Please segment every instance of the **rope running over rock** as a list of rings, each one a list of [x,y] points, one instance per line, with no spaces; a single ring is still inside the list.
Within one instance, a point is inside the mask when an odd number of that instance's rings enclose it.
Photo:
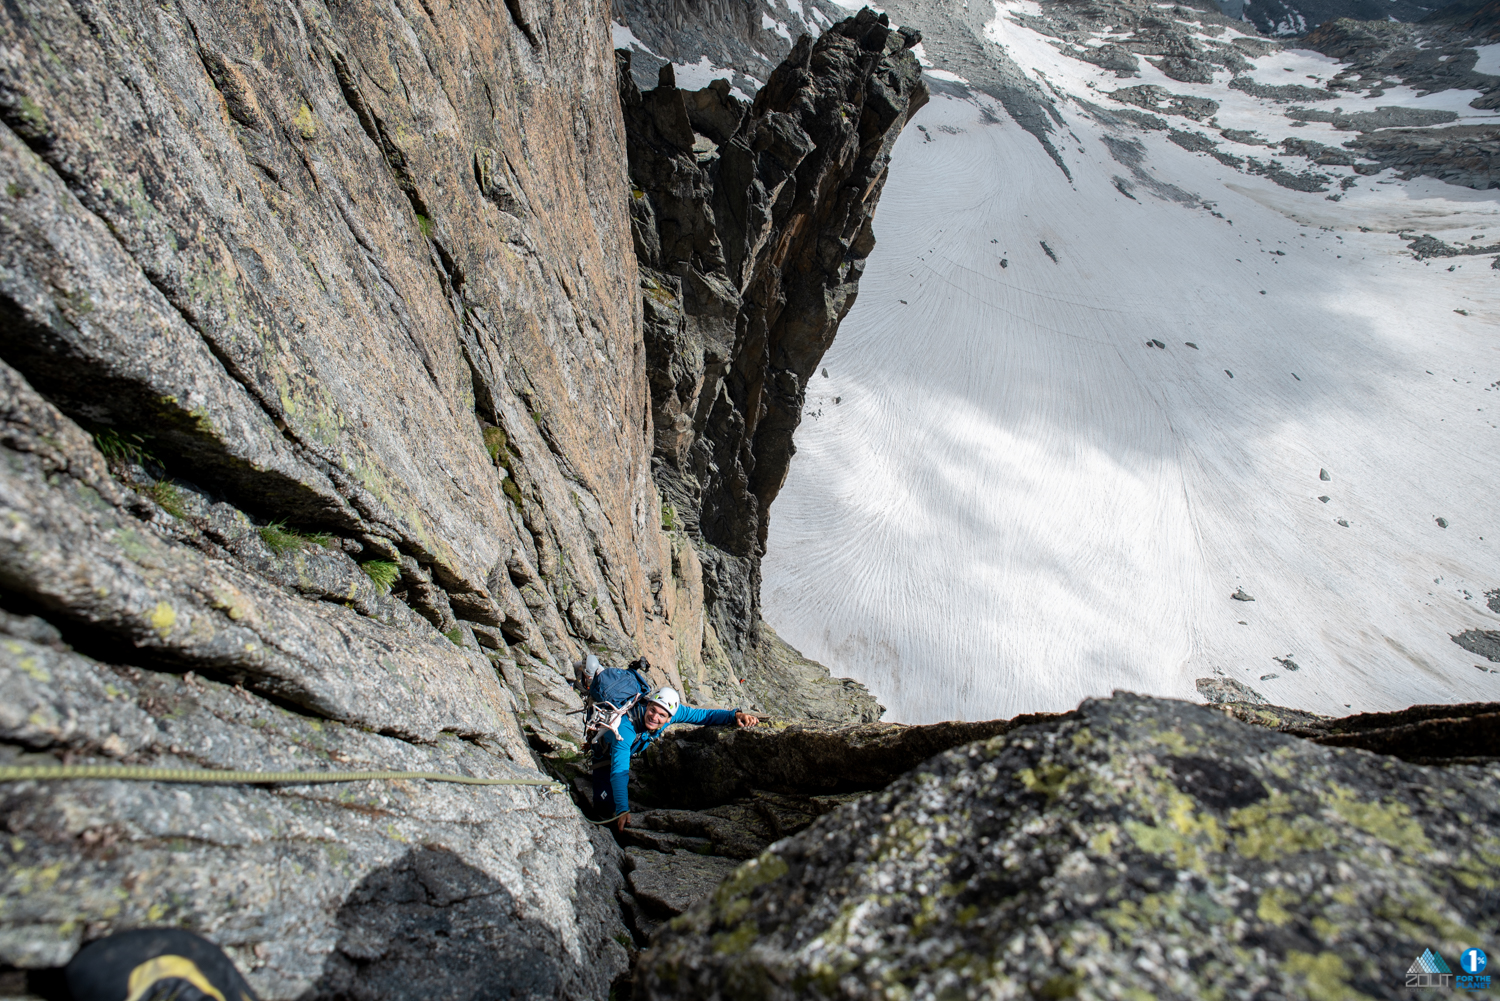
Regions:
[[[384,771],[348,772],[266,772],[231,770],[181,769],[112,765],[0,766],[0,782],[84,779],[149,781],[191,783],[304,784],[420,779],[429,781],[476,785],[541,786],[554,793],[563,790],[561,784],[549,779],[485,778],[445,773]]]

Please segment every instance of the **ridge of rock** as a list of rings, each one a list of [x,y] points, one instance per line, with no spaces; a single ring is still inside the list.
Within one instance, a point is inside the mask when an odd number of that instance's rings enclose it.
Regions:
[[[706,614],[737,668],[746,650],[759,643],[759,574],[769,507],[785,478],[807,383],[855,297],[864,260],[875,243],[870,224],[894,143],[906,121],[928,98],[912,47],[921,36],[891,29],[885,17],[867,9],[828,28],[815,42],[805,34],[748,105],[731,94],[726,80],[692,93],[677,89],[671,65],[663,66],[657,88],[641,93],[630,73],[631,53],[617,52],[632,193],[632,222],[643,296],[644,330],[655,438],[652,468],[664,499],[666,518],[691,536],[703,567]]]

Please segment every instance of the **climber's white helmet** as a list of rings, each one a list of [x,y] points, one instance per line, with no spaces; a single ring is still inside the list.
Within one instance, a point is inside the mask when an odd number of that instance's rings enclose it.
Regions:
[[[664,686],[655,690],[647,697],[646,701],[660,706],[671,715],[676,713],[681,703],[679,694],[671,687]]]

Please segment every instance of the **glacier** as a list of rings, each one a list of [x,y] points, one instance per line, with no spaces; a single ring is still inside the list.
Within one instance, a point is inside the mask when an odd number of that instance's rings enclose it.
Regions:
[[[1500,629],[1500,263],[1482,255],[1419,260],[1407,246],[1422,233],[1456,246],[1500,242],[1500,193],[1322,165],[1326,191],[1294,190],[1114,118],[1110,91],[1144,84],[1216,102],[1218,128],[1338,145],[1352,134],[1313,120],[1294,125],[1285,105],[1215,82],[1184,84],[1145,62],[1130,81],[1068,56],[1013,14],[1040,12],[1036,3],[998,3],[985,35],[1056,100],[1051,140],[1068,172],[992,98],[943,81],[958,76],[937,64],[935,96],[901,135],[875,224],[876,239],[857,302],[811,384],[790,473],[771,514],[761,591],[765,618],[793,647],[869,687],[899,722],[984,719],[1069,707],[1114,690],[1196,699],[1198,678],[1239,680],[1272,703],[1337,715],[1424,703],[1500,700],[1500,670],[1451,640],[1464,629]],[[1339,95],[1342,113],[1396,107],[1453,112],[1463,125],[1497,118],[1467,106],[1473,92],[1418,93],[1402,86],[1376,96]],[[1315,52],[1291,49],[1252,59],[1251,78],[1270,85],[1326,80],[1338,64]],[[1277,155],[1261,147],[1221,144],[1236,157]],[[1175,116],[1173,130],[1203,133],[1203,122]]]

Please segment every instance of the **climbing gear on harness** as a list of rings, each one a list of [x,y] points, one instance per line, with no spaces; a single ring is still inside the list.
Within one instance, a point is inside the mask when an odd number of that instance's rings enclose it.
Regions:
[[[232,770],[182,769],[112,765],[16,766],[0,766],[0,782],[81,779],[126,780],[191,783],[280,784],[306,784],[419,779],[437,782],[484,785],[542,786],[553,792],[561,792],[564,786],[552,779],[488,778],[443,773],[382,771],[354,772],[263,772]]]
[[[619,727],[621,719],[650,691],[650,685],[640,672],[650,665],[642,658],[627,668],[605,668],[597,672],[587,690],[585,705],[584,749],[589,749],[602,730],[607,730],[620,740]]]
[[[657,689],[646,697],[646,702],[658,704],[670,714],[675,714],[680,706],[680,695],[671,687],[664,686]]]

